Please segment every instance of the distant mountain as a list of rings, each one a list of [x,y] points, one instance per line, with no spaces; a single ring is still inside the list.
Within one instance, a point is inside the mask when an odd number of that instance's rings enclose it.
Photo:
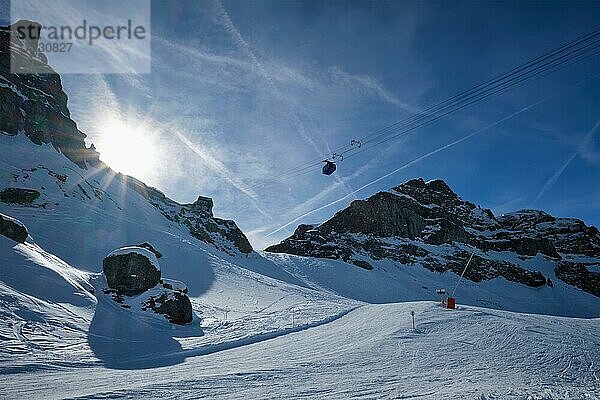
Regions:
[[[86,135],[77,129],[77,124],[71,119],[67,103],[67,96],[63,90],[60,77],[48,64],[44,54],[37,52],[37,43],[21,41],[15,36],[11,47],[11,32],[19,27],[37,23],[26,21],[20,21],[8,27],[0,27],[0,136],[26,136],[31,142],[31,148],[23,148],[20,142],[6,142],[1,149],[3,162],[9,161],[8,152],[19,153],[10,155],[15,161],[10,165],[12,172],[0,180],[0,203],[36,208],[48,208],[48,212],[63,207],[88,208],[85,204],[73,205],[70,199],[75,198],[82,203],[95,203],[93,207],[99,207],[120,209],[124,206],[118,203],[122,190],[133,190],[139,194],[167,220],[188,229],[192,236],[233,255],[252,253],[253,249],[246,237],[233,221],[217,218],[212,214],[213,199],[201,196],[193,204],[180,204],[168,198],[161,192],[132,177],[117,174],[99,160],[99,154],[92,145],[87,147],[84,140]],[[36,70],[46,71],[39,74],[23,74],[11,73],[11,60],[14,67],[36,64]],[[100,181],[117,182],[126,189],[112,190],[106,186],[100,185]],[[50,144],[57,152],[36,152],[34,147]],[[35,159],[34,154],[44,154],[45,159]],[[65,156],[70,162],[62,162]]]
[[[421,177],[404,183],[388,191],[377,193],[365,200],[357,200],[325,222],[319,225],[300,225],[292,236],[264,251],[341,260],[372,271],[379,260],[390,260],[403,265],[417,265],[436,272],[452,271],[460,276],[472,252],[473,258],[463,277],[476,283],[502,277],[509,281],[531,287],[552,286],[554,280],[558,279],[596,296],[600,296],[600,233],[596,227],[585,225],[580,219],[556,218],[542,211],[524,210],[496,217],[491,210],[482,208],[462,199],[441,179],[425,182]],[[532,269],[526,261],[539,257],[554,265],[553,272]]]

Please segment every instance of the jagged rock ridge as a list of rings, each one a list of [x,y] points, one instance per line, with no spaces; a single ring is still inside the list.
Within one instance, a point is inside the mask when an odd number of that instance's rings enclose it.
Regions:
[[[475,251],[471,266],[466,272],[465,277],[476,282],[500,277],[534,287],[551,284],[551,280],[538,271],[530,271],[515,263],[506,261],[497,256],[496,252],[513,252],[522,260],[539,254],[556,263],[555,277],[600,297],[600,285],[589,283],[598,281],[600,274],[589,270],[590,265],[600,264],[600,235],[597,228],[585,225],[580,219],[556,218],[542,211],[524,210],[496,217],[491,210],[482,208],[462,199],[442,180],[438,179],[427,182],[417,177],[386,192],[379,192],[365,200],[356,200],[321,225],[300,225],[293,235],[276,245],[268,247],[265,251],[343,260],[366,269],[373,269],[373,260],[390,259],[402,264],[419,264],[432,271],[442,272],[450,270],[460,274],[471,251]]]

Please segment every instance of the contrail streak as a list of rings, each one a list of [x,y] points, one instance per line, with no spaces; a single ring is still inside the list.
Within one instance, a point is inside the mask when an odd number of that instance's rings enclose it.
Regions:
[[[249,198],[252,205],[264,216],[270,219],[273,218],[259,206],[260,201],[257,195],[249,188],[232,174],[223,163],[211,156],[201,149],[182,134],[176,131],[174,131],[175,136],[193,152],[203,160],[207,166],[221,176],[230,184]]]
[[[566,169],[579,153],[576,150],[570,157],[548,180],[544,185],[534,200],[534,204],[542,197],[549,188],[553,186],[555,182],[559,179]],[[600,127],[600,119],[586,134],[581,142],[580,146],[585,143],[587,139],[593,135],[596,130]]]
[[[327,204],[309,211],[287,223],[264,236],[268,237],[288,227],[301,219],[345,200],[355,194],[374,184],[379,182],[386,178],[414,165],[419,162],[429,157],[463,142],[491,128],[528,110],[557,96],[561,93],[567,90],[577,86],[589,80],[588,78],[554,94],[537,101],[517,111],[494,122],[457,140],[440,147],[421,156],[382,176],[366,184],[342,197]]]
[[[570,164],[575,158],[577,156],[577,152],[574,152],[564,164],[553,174],[551,178],[547,181],[539,192],[533,202],[536,203],[543,195],[557,180],[563,173]]]
[[[266,80],[273,93],[279,98],[283,98],[273,80],[253,51],[251,47],[241,34],[231,19],[227,11],[220,0],[217,0],[215,3],[219,20],[224,29],[229,33],[235,43],[246,55],[251,61],[256,68],[256,72]],[[321,154],[320,150],[313,139],[307,134],[306,129],[295,108],[291,105],[287,104],[296,127],[296,129],[301,138],[311,145],[317,154]]]

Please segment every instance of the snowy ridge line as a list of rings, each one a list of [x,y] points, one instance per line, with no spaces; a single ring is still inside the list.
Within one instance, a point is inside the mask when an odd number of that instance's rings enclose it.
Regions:
[[[262,342],[291,334],[322,326],[343,318],[352,312],[364,306],[360,305],[328,317],[322,320],[297,326],[292,328],[287,328],[270,332],[261,333],[244,338],[227,342],[206,345],[198,348],[185,350],[163,356],[167,358],[175,356],[192,357],[203,356]],[[132,363],[143,361],[145,358],[130,359]],[[158,357],[152,357],[155,359]]]

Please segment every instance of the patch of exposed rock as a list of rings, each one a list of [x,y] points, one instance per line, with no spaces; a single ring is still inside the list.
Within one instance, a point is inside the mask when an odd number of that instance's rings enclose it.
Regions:
[[[188,296],[182,292],[171,290],[169,291],[165,290],[159,295],[150,296],[142,305],[142,310],[149,309],[153,310],[156,313],[164,315],[170,322],[175,324],[184,325],[192,321],[193,317],[192,305]]]
[[[120,175],[128,186],[143,196],[155,207],[159,209],[165,218],[186,227],[192,236],[219,249],[231,255],[252,253],[253,249],[247,238],[234,221],[215,217],[212,210],[213,202],[211,198],[199,196],[195,202],[190,204],[180,204],[170,199],[157,189],[148,186],[135,178]]]
[[[27,229],[24,224],[19,221],[18,220],[4,214],[0,213],[0,234],[8,238],[13,240],[18,243],[24,243],[28,237],[28,233]]]
[[[558,262],[554,271],[556,276],[560,279],[570,284],[578,287],[585,291],[594,295],[600,297],[600,273],[591,271],[588,268],[588,264],[569,262]]]
[[[40,192],[36,190],[31,189],[17,188],[10,187],[0,191],[0,201],[7,203],[26,205],[30,205],[36,200],[40,197]]]

